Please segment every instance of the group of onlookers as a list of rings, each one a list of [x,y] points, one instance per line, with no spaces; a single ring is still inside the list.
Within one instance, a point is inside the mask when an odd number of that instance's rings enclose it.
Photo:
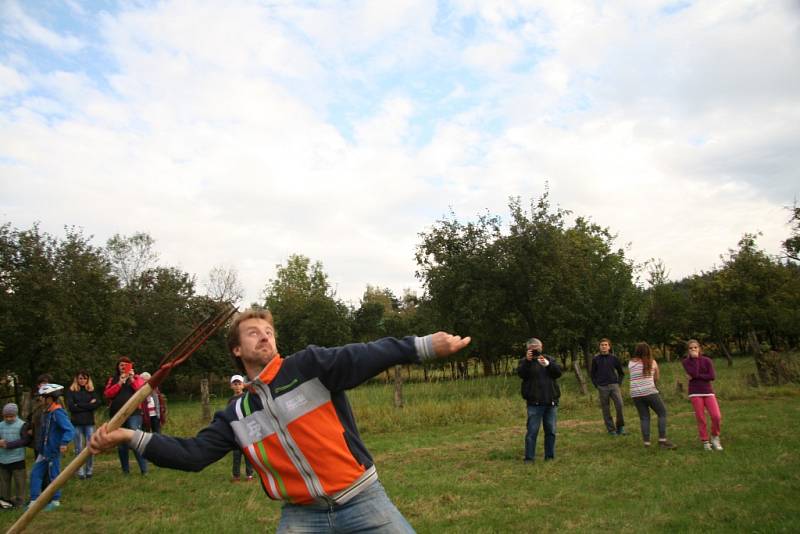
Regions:
[[[5,508],[25,505],[26,483],[25,446],[33,447],[34,461],[30,476],[30,502],[35,501],[44,489],[60,472],[60,460],[69,443],[73,441],[75,456],[79,455],[87,445],[95,429],[95,412],[106,400],[110,417],[114,416],[122,407],[150,378],[150,373],[135,374],[130,358],[120,357],[115,372],[107,381],[101,396],[87,370],[78,370],[68,388],[53,383],[50,374],[41,375],[31,393],[31,410],[24,418],[20,416],[18,406],[11,402],[3,406],[3,421],[0,425],[0,505]],[[157,387],[122,424],[127,428],[138,429],[143,428],[158,433],[166,417],[166,401]],[[81,481],[93,477],[93,455],[89,455],[76,474]],[[129,473],[129,447],[121,444],[118,450],[121,467],[125,474]],[[60,490],[56,491],[44,510],[52,510],[60,506]],[[147,473],[147,461],[134,450],[142,475]]]
[[[557,409],[560,397],[560,389],[557,382],[563,371],[556,360],[542,353],[543,345],[539,339],[533,338],[527,342],[527,354],[520,359],[517,372],[522,379],[521,393],[527,404],[527,423],[524,461],[534,462],[537,437],[541,426],[544,430],[544,460],[552,460],[555,456]],[[723,450],[720,439],[721,414],[712,385],[716,375],[712,360],[703,354],[698,341],[693,339],[687,342],[687,355],[681,362],[688,381],[688,395],[695,413],[699,437],[705,450]],[[676,445],[667,437],[667,410],[656,385],[659,379],[659,368],[647,343],[641,342],[636,344],[628,365],[630,377],[630,394],[638,413],[642,438],[646,447],[651,446],[650,410],[656,414],[658,421],[658,446],[663,449],[675,449]],[[613,436],[626,435],[621,388],[625,375],[621,361],[613,354],[610,340],[604,337],[599,344],[600,352],[592,358],[590,372],[591,381],[597,390],[606,431]],[[707,411],[711,420],[711,432],[709,437],[706,418]],[[612,417],[610,406],[613,401],[616,418]]]

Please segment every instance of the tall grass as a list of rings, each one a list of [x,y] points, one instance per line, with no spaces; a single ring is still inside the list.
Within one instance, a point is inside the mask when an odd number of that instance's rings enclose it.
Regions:
[[[364,439],[375,458],[380,477],[396,504],[419,532],[517,532],[550,531],[679,532],[702,531],[793,532],[800,518],[800,386],[750,388],[745,376],[755,371],[751,359],[736,359],[733,369],[718,360],[716,387],[723,413],[723,453],[710,453],[700,449],[690,403],[674,389],[675,380],[684,376],[679,363],[662,364],[661,390],[669,410],[669,435],[680,447],[675,451],[642,448],[635,411],[625,391],[628,437],[609,437],[605,432],[594,392],[582,397],[570,372],[562,378],[556,462],[522,464],[525,408],[519,393],[519,379],[514,376],[432,383],[407,383],[404,387],[405,407],[393,408],[393,387],[376,381],[358,388],[349,394]],[[39,514],[30,530],[34,532],[73,527],[85,532],[209,532],[274,531],[280,505],[268,500],[256,484],[231,484],[229,457],[196,474],[153,468],[149,477],[122,477],[115,453],[98,457],[94,480],[70,482],[64,490],[63,507],[56,512]],[[168,433],[187,436],[203,427],[198,403],[172,402]],[[7,529],[18,513],[0,513],[0,529]],[[217,399],[214,408],[222,408],[226,400]],[[542,455],[541,435],[537,456]]]

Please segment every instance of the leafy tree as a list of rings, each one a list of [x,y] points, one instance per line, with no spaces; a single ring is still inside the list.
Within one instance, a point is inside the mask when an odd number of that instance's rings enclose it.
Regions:
[[[502,241],[506,246],[506,278],[517,310],[528,330],[521,337],[539,336],[556,352],[563,353],[570,352],[577,346],[581,347],[588,364],[594,342],[601,337],[623,338],[637,314],[638,292],[632,281],[634,265],[625,258],[623,249],[613,249],[614,237],[609,230],[578,216],[573,225],[567,226],[566,218],[571,212],[550,206],[548,192],[532,203],[528,211],[523,210],[517,198],[509,206],[513,217],[509,236]]]
[[[273,314],[276,326],[279,350],[284,354],[291,354],[311,344],[327,346],[336,346],[349,342],[351,335],[351,329],[348,307],[337,299],[329,284],[320,262],[311,263],[309,258],[301,255],[291,255],[285,265],[276,265],[276,278],[270,279],[264,291],[265,305]]]
[[[561,283],[565,296],[567,317],[564,324],[555,333],[554,339],[564,350],[568,350],[576,338],[583,351],[587,370],[590,365],[590,357],[593,352],[594,344],[599,338],[608,337],[616,340],[618,346],[630,338],[631,333],[635,330],[641,304],[640,293],[633,281],[634,264],[625,257],[624,250],[613,246],[616,237],[607,229],[578,217],[573,225],[565,230],[563,237],[566,241]]]
[[[800,261],[800,206],[795,202],[794,206],[790,210],[792,214],[789,223],[791,226],[791,235],[782,244],[786,257],[796,261]]]
[[[686,303],[674,311],[675,316],[683,316],[687,324],[684,325],[684,339],[694,338],[715,343],[726,358],[730,367],[734,364],[728,346],[733,333],[733,311],[728,302],[723,281],[718,270],[691,277],[684,280],[683,285],[688,289],[688,299],[691,304]]]
[[[241,300],[244,295],[244,290],[243,286],[239,280],[238,272],[234,267],[214,266],[209,273],[206,288],[208,297],[217,302],[230,302],[235,304]]]
[[[118,304],[122,321],[120,334],[115,343],[115,354],[111,356],[107,373],[113,372],[113,361],[116,355],[127,355],[135,361],[138,371],[153,370],[167,352],[189,332],[196,318],[191,305],[194,294],[195,281],[193,276],[176,268],[164,267],[154,267],[142,272],[118,293]]]
[[[669,281],[669,273],[663,261],[659,260],[649,266],[648,277],[649,287],[645,293],[644,322],[645,337],[653,344],[660,346],[662,353],[667,354],[668,347],[672,345],[681,338],[685,339],[688,323],[689,298],[687,294],[678,283]]]
[[[522,351],[523,341],[532,336],[541,337],[553,350],[564,354],[581,344],[588,355],[590,340],[603,335],[622,335],[638,312],[638,292],[632,281],[633,264],[624,257],[624,251],[612,247],[614,237],[606,230],[579,217],[571,227],[566,224],[567,211],[551,208],[547,192],[524,209],[518,197],[509,201],[511,219],[507,235],[503,233],[499,217],[488,214],[481,216],[474,222],[462,224],[453,217],[438,222],[429,233],[421,234],[422,241],[417,250],[418,275],[423,281],[431,306],[442,326],[457,331],[468,332],[474,337],[473,350],[483,362],[487,373],[498,359]]]
[[[89,244],[89,239],[73,228],[66,229],[66,239],[60,240],[40,231],[37,223],[29,230],[13,230],[9,223],[0,227],[0,313],[1,318],[0,337],[4,342],[7,366],[31,383],[38,374],[48,371],[66,382],[80,366],[96,371],[109,345],[109,339],[115,327],[114,296],[116,281],[111,274],[110,267],[100,251]]]
[[[116,234],[107,241],[106,248],[106,254],[112,266],[113,272],[123,287],[128,287],[140,280],[144,272],[155,267],[159,258],[158,253],[154,250],[155,239],[147,233],[138,232],[131,236],[123,236]]]
[[[387,319],[398,313],[400,303],[390,290],[367,285],[359,307],[353,314],[352,328],[354,337],[361,342],[366,342],[387,336]]]
[[[492,373],[492,364],[501,356],[510,351],[516,328],[510,327],[509,321],[513,320],[510,297],[503,271],[503,250],[500,244],[500,220],[497,216],[482,215],[474,222],[463,224],[452,218],[440,220],[428,233],[419,234],[423,241],[417,247],[416,258],[418,266],[417,276],[422,280],[428,297],[427,305],[438,327],[452,332],[469,333],[473,341],[470,347],[463,352],[462,359],[474,354],[483,362],[485,375]]]

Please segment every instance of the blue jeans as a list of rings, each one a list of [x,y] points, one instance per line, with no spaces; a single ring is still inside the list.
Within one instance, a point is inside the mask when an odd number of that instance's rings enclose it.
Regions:
[[[555,450],[557,413],[557,406],[553,405],[537,405],[533,406],[529,405],[527,408],[527,431],[525,439],[525,460],[534,460],[535,456],[536,443],[540,425],[543,425],[545,434],[544,443],[544,456],[545,460],[554,459]]]
[[[132,449],[127,442],[125,442],[118,446],[118,452],[121,464],[122,470],[125,474],[129,473],[129,449]],[[142,421],[142,416],[137,414],[133,414],[121,425],[125,428],[136,430],[141,429]],[[144,475],[147,471],[147,461],[134,448],[133,451],[141,472]]]
[[[52,481],[60,474],[60,454],[57,454],[55,458],[42,459],[41,461],[35,461],[34,465],[31,471],[30,480],[30,496],[31,500],[37,499],[41,493],[45,473],[49,473],[49,480]],[[59,488],[53,495],[52,500],[60,500],[61,491]]]
[[[86,445],[94,431],[94,425],[75,425],[75,432],[73,440],[75,455],[79,455]],[[78,472],[79,476],[92,475],[93,473],[93,455],[89,455],[89,456],[85,463],[79,468]]]
[[[363,532],[408,534],[415,531],[390,500],[380,482],[377,481],[345,504],[331,507],[315,505],[302,505],[284,504],[277,531],[278,534],[299,533],[330,533]]]

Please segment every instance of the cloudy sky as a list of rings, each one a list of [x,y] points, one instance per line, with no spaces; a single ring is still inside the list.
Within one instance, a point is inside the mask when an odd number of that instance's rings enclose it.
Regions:
[[[596,1],[388,0],[360,2],[294,1],[0,1],[0,220],[22,229],[39,220],[43,230],[62,236],[64,225],[80,226],[101,246],[113,233],[150,232],[163,261],[197,275],[199,287],[213,266],[237,268],[249,301],[257,299],[276,266],[294,252],[321,261],[340,297],[357,303],[367,283],[393,289],[418,288],[413,257],[419,235],[451,210],[463,222],[486,210],[507,218],[508,197],[537,198],[548,183],[554,203],[612,229],[635,261],[662,258],[674,279],[712,268],[745,232],[763,232],[759,245],[774,254],[788,234],[786,207],[800,196],[800,2],[787,1]]]

